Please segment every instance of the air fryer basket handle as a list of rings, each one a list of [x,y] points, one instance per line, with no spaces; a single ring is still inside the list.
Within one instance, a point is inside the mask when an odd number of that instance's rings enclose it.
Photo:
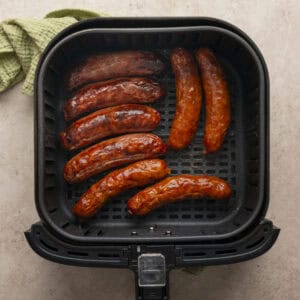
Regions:
[[[169,277],[168,279],[169,272],[166,268],[166,261],[170,259],[160,252],[152,253],[141,253],[141,247],[137,246],[137,259],[134,259],[133,269],[135,273],[136,297],[137,300],[165,300],[169,299]]]

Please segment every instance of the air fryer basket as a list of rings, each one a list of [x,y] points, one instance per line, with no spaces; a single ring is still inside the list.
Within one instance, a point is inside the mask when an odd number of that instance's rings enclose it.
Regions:
[[[229,238],[243,231],[255,222],[264,205],[266,190],[267,162],[265,151],[267,146],[266,121],[266,81],[261,60],[250,44],[240,36],[226,29],[212,26],[196,27],[109,29],[86,29],[67,36],[54,45],[49,51],[41,64],[37,74],[36,113],[36,204],[41,218],[52,230],[63,238],[78,242],[174,242],[212,240]],[[58,141],[58,133],[66,127],[62,112],[62,107],[68,95],[64,85],[64,77],[69,68],[84,56],[95,53],[127,49],[143,49],[156,51],[168,60],[170,50],[177,46],[185,47],[193,51],[200,47],[208,47],[214,50],[224,67],[230,90],[232,105],[232,123],[222,149],[217,153],[207,156],[203,154],[203,130],[204,108],[196,137],[188,149],[178,152],[168,151],[165,159],[172,170],[172,174],[204,174],[215,175],[228,180],[233,190],[233,194],[229,201],[193,200],[171,204],[141,218],[128,216],[126,209],[126,202],[137,190],[131,191],[111,201],[92,219],[85,223],[76,223],[71,212],[72,205],[91,184],[103,176],[102,174],[79,185],[68,185],[63,178],[63,165],[72,156],[62,150]],[[167,88],[167,96],[153,105],[161,114],[161,124],[155,132],[166,141],[171,123],[175,110],[175,84],[170,65],[162,77],[157,78]]]

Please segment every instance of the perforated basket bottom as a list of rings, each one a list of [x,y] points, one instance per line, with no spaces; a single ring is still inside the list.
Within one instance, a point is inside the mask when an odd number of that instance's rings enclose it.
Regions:
[[[67,37],[53,47],[43,62],[38,75],[37,115],[37,150],[36,154],[37,206],[41,217],[53,230],[66,239],[82,243],[114,242],[173,242],[209,240],[228,238],[245,229],[256,220],[264,201],[265,189],[265,135],[266,131],[265,114],[265,78],[260,62],[252,48],[239,37],[226,30],[206,26],[191,30],[179,28],[140,30],[114,30],[96,29],[83,31]],[[130,197],[139,191],[137,188],[109,201],[94,218],[83,223],[79,223],[72,214],[72,206],[88,188],[106,174],[101,174],[81,184],[75,185],[68,185],[63,178],[63,169],[66,162],[73,155],[62,150],[58,140],[58,133],[67,127],[63,117],[62,107],[67,97],[63,79],[71,64],[75,65],[77,60],[96,51],[112,51],[126,49],[140,49],[157,51],[169,61],[170,50],[178,46],[185,47],[193,52],[200,47],[208,47],[214,50],[224,68],[229,87],[231,98],[232,121],[222,148],[215,154],[203,155],[203,137],[205,114],[205,102],[203,101],[201,117],[195,138],[187,149],[177,152],[169,150],[164,159],[172,170],[172,174],[205,174],[218,176],[228,181],[233,191],[231,199],[218,201],[209,199],[189,200],[167,205],[143,217],[128,216],[126,205]],[[166,87],[167,96],[152,105],[161,113],[161,121],[159,126],[154,132],[166,141],[168,137],[175,110],[176,98],[174,77],[169,64],[166,73],[158,80]]]
[[[241,163],[242,159],[240,145],[236,142],[241,139],[235,129],[237,122],[241,129],[241,120],[239,96],[241,92],[236,84],[234,71],[229,64],[222,60],[228,78],[232,104],[232,123],[221,150],[214,154],[208,155],[203,155],[203,134],[205,115],[205,103],[203,102],[201,118],[196,135],[191,145],[185,150],[178,152],[169,150],[164,158],[172,171],[172,175],[179,174],[205,174],[218,176],[228,181],[233,191],[231,198],[227,200],[216,201],[209,199],[190,200],[171,204],[161,208],[142,218],[128,215],[126,206],[127,200],[139,190],[134,189],[125,193],[108,202],[95,217],[87,223],[79,225],[80,230],[76,229],[77,233],[88,235],[106,234],[104,228],[119,226],[125,226],[132,227],[131,233],[136,235],[141,227],[162,226],[167,229],[173,226],[199,225],[213,226],[230,217],[241,205],[243,185],[239,180],[243,172]],[[161,121],[159,126],[154,132],[166,141],[168,137],[175,111],[176,101],[175,81],[171,69],[160,80],[167,90],[167,96],[151,105],[161,113]],[[66,197],[61,204],[64,212],[69,217],[60,225],[66,230],[74,230],[73,219],[71,208],[88,187],[104,175],[92,178],[86,182],[78,185],[67,185]],[[57,211],[53,210],[54,218]],[[206,233],[203,227],[202,233]],[[234,225],[238,227],[239,223]],[[67,158],[71,157],[70,153]]]

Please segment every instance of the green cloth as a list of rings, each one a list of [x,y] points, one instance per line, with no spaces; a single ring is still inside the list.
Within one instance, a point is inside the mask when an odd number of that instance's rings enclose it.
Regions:
[[[43,19],[11,19],[3,21],[0,25],[0,92],[4,91],[25,78],[22,90],[24,94],[33,95],[34,87],[34,81],[35,71],[40,55],[52,38],[62,30],[68,26],[80,20],[94,17],[105,16],[93,12],[75,9],[66,9],[51,12]]]

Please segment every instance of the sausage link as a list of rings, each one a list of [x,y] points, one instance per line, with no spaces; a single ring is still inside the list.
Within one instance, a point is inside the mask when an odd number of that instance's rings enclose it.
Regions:
[[[129,189],[149,184],[161,179],[170,173],[170,169],[168,169],[166,164],[163,160],[157,159],[151,159],[149,160],[139,161],[121,169],[116,170],[110,173],[93,185],[85,192],[74,206],[73,209],[73,213],[80,218],[87,218],[91,217],[110,199]]]
[[[144,159],[157,157],[166,153],[167,148],[163,141],[156,135],[147,133],[143,134],[129,134],[103,141],[84,150],[69,160],[66,164],[64,170],[64,179],[70,183],[74,183],[83,181],[92,176],[112,168],[116,167]]]
[[[70,72],[67,82],[67,86],[69,90],[72,90],[88,83],[105,80],[107,79],[126,76],[148,76],[160,74],[164,68],[164,64],[158,56],[152,52],[146,51],[121,51],[119,52],[107,53],[90,56],[85,59],[76,67]]]
[[[64,105],[64,118],[68,121],[77,117],[85,113],[108,107],[122,104],[137,103],[141,104],[148,103],[152,103],[165,95],[165,90],[160,84],[150,79],[141,77],[135,77],[131,78],[118,78],[87,85],[74,94]]]
[[[230,124],[231,116],[229,90],[225,79],[223,71],[220,64],[211,50],[205,48],[203,49],[199,49],[196,53],[196,57],[200,68],[205,96],[206,108],[206,114],[204,138],[205,152],[208,153],[215,152],[221,147]]]
[[[228,198],[231,194],[231,189],[227,182],[217,177],[202,175],[179,175],[164,179],[156,184],[141,191],[130,199],[127,205],[129,213],[137,215],[144,215],[161,206],[169,203],[187,199],[191,199],[207,197],[218,200]]]
[[[176,110],[172,125],[168,142],[171,148],[178,150],[185,148],[190,144],[196,131],[200,115],[202,99],[201,91],[200,78],[198,73],[197,66],[192,55],[187,50],[180,48],[176,48],[171,55],[171,61],[176,83]]]
[[[74,122],[69,128],[60,134],[61,145],[67,150],[74,150],[91,144],[96,141],[112,135],[116,135],[124,133],[139,132],[145,132],[154,130],[158,126],[160,119],[160,114],[154,109],[148,106],[135,104],[130,104],[126,105],[122,105],[104,109],[95,112]]]

